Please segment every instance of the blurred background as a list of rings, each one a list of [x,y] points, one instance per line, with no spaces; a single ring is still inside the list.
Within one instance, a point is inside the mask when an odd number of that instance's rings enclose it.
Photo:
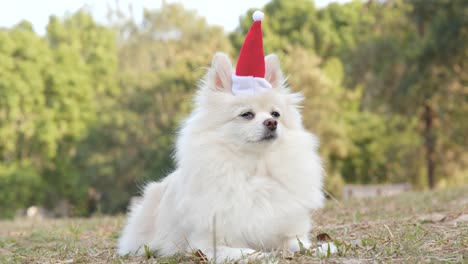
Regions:
[[[266,14],[263,24],[265,52],[278,54],[291,87],[306,94],[303,112],[306,127],[321,138],[321,151],[327,171],[326,190],[329,195],[339,199],[346,195],[345,184],[401,184],[415,190],[445,188],[468,183],[468,2],[464,0],[386,0],[322,1],[302,0],[170,1],[52,1],[22,1],[0,3],[0,218],[12,218],[34,205],[54,216],[85,216],[97,213],[110,214],[124,212],[129,201],[147,181],[163,178],[173,167],[171,156],[177,124],[192,110],[191,98],[215,51],[227,52],[235,62],[246,33],[252,23],[251,14],[261,8]]]

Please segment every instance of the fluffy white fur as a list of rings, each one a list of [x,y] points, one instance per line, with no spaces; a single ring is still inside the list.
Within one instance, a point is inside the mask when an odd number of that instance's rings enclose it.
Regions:
[[[118,254],[144,254],[143,246],[147,245],[161,256],[167,256],[199,249],[212,260],[216,243],[216,260],[237,259],[277,249],[299,250],[297,239],[301,240],[306,247],[311,245],[308,236],[311,229],[310,211],[322,206],[324,198],[322,191],[323,169],[317,152],[318,140],[303,128],[301,117],[297,105],[302,99],[302,95],[292,93],[284,85],[284,79],[276,55],[266,56],[266,79],[274,87],[269,91],[254,95],[232,95],[231,88],[232,64],[226,55],[219,53],[214,56],[212,65],[200,86],[195,102],[195,108],[190,117],[184,122],[179,135],[176,148],[177,169],[160,182],[153,182],[146,186],[141,202],[131,208],[128,220],[119,241]],[[271,117],[271,111],[279,111],[277,134],[276,139],[262,140],[266,131],[263,121]],[[247,120],[239,115],[248,111],[255,112],[255,119]],[[215,229],[216,241],[212,241]],[[216,227],[212,224],[216,216]]]

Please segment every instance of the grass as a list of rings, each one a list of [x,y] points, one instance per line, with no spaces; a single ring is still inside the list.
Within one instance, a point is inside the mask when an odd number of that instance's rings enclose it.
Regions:
[[[468,185],[455,189],[433,192],[412,192],[397,196],[344,201],[329,201],[323,209],[314,213],[315,227],[311,235],[317,245],[316,236],[321,233],[327,233],[338,247],[338,254],[317,256],[314,250],[303,250],[299,253],[276,257],[274,262],[285,263],[425,263],[468,263]],[[168,259],[160,259],[153,257],[118,257],[115,252],[115,246],[120,231],[125,220],[123,216],[115,217],[104,216],[87,219],[76,218],[70,219],[54,219],[39,221],[24,220],[10,221],[0,221],[0,263],[178,263],[182,262],[195,263],[203,262],[200,251],[186,256],[179,256]]]

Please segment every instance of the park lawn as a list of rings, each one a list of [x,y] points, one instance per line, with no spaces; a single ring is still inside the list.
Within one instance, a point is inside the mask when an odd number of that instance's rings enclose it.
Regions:
[[[410,192],[398,196],[367,199],[355,199],[347,201],[338,201],[330,200],[323,209],[314,213],[315,227],[311,233],[314,243],[318,243],[315,237],[322,233],[328,234],[338,247],[338,253],[328,256],[324,255],[318,256],[314,250],[308,250],[292,255],[287,254],[270,259],[272,263],[388,263],[441,263],[468,263],[468,185],[458,188],[432,192]],[[115,247],[119,233],[125,221],[123,216],[112,217],[103,216],[90,218],[52,219],[37,221],[28,220],[10,221],[0,221],[0,263],[177,263],[182,262],[199,263],[203,260],[196,254],[165,259],[159,259],[153,255],[149,257],[120,257],[115,254]]]

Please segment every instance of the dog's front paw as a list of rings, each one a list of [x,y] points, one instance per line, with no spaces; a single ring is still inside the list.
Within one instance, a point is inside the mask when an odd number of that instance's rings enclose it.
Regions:
[[[319,256],[328,256],[332,254],[334,254],[338,252],[338,249],[334,242],[325,242],[316,248],[316,251]]]
[[[290,238],[287,243],[288,250],[291,252],[299,252],[302,250],[311,248],[312,244],[309,238],[302,236],[304,237],[298,237]]]

